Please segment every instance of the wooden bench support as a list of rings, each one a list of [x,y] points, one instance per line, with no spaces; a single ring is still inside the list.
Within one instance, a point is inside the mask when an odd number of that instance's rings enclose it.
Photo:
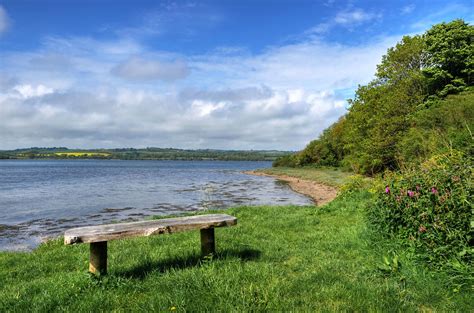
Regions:
[[[94,274],[103,275],[107,273],[107,242],[111,240],[167,234],[195,230],[199,229],[201,236],[201,251],[203,256],[207,256],[215,253],[215,233],[214,228],[221,227],[233,226],[237,224],[237,218],[224,214],[210,214],[203,215],[155,220],[127,223],[110,224],[106,225],[89,226],[71,229],[66,231],[64,237],[64,242],[66,245],[86,243],[90,243],[90,254],[89,271]]]
[[[214,228],[210,228],[206,229],[202,229],[200,230],[201,236],[201,248],[202,256],[207,256],[215,253],[215,233]]]
[[[90,243],[90,253],[89,272],[98,275],[105,275],[107,272],[107,240],[102,242],[94,242]]]

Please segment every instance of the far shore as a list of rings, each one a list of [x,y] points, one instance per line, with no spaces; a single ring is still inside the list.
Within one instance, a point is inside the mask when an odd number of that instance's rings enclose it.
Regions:
[[[270,174],[257,170],[253,171],[245,171],[242,173],[250,175],[271,177],[287,182],[290,188],[294,191],[301,194],[308,196],[313,199],[316,205],[320,206],[325,204],[331,201],[336,198],[337,194],[337,188],[328,185],[313,181],[290,176],[286,175],[274,174]]]

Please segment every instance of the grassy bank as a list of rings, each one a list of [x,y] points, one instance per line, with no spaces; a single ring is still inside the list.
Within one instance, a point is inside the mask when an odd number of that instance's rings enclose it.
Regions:
[[[194,232],[109,242],[109,275],[100,279],[87,275],[88,245],[63,246],[61,240],[49,242],[31,253],[0,253],[0,311],[98,311],[102,310],[135,311],[249,311],[317,311],[321,310],[390,311],[470,311],[474,303],[466,291],[457,292],[447,285],[448,278],[441,274],[433,273],[414,263],[391,243],[373,239],[365,227],[363,207],[368,201],[368,194],[358,193],[346,199],[339,198],[324,207],[242,207],[225,211],[240,218],[238,226],[216,230],[218,254],[212,259],[199,259],[199,232]],[[392,262],[395,255],[399,257],[398,267]],[[388,265],[382,261],[386,255],[392,263]]]
[[[300,167],[296,168],[286,167],[275,167],[257,170],[256,172],[258,172],[266,174],[279,176],[280,175],[285,175],[297,178],[309,180],[335,187],[338,187],[343,184],[346,178],[353,174],[350,172],[344,171],[339,168],[333,168],[329,167],[325,168],[317,168],[307,166],[309,167]]]

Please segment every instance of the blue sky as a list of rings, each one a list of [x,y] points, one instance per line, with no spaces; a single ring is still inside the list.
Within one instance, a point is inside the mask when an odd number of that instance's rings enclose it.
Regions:
[[[345,112],[347,98],[352,97],[357,85],[370,81],[381,56],[403,36],[421,33],[435,23],[460,18],[472,23],[474,9],[472,1],[205,1],[44,1],[0,1],[0,149],[34,146],[103,147],[139,147],[152,146],[190,148],[258,149],[300,149]]]

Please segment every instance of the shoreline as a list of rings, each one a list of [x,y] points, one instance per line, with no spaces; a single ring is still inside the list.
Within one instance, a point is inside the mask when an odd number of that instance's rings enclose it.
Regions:
[[[301,194],[305,195],[309,197],[314,201],[316,206],[321,206],[330,202],[337,197],[337,188],[313,181],[294,177],[286,175],[277,175],[264,173],[257,170],[251,171],[245,171],[242,173],[249,175],[270,177],[287,182],[290,188],[294,191]]]

